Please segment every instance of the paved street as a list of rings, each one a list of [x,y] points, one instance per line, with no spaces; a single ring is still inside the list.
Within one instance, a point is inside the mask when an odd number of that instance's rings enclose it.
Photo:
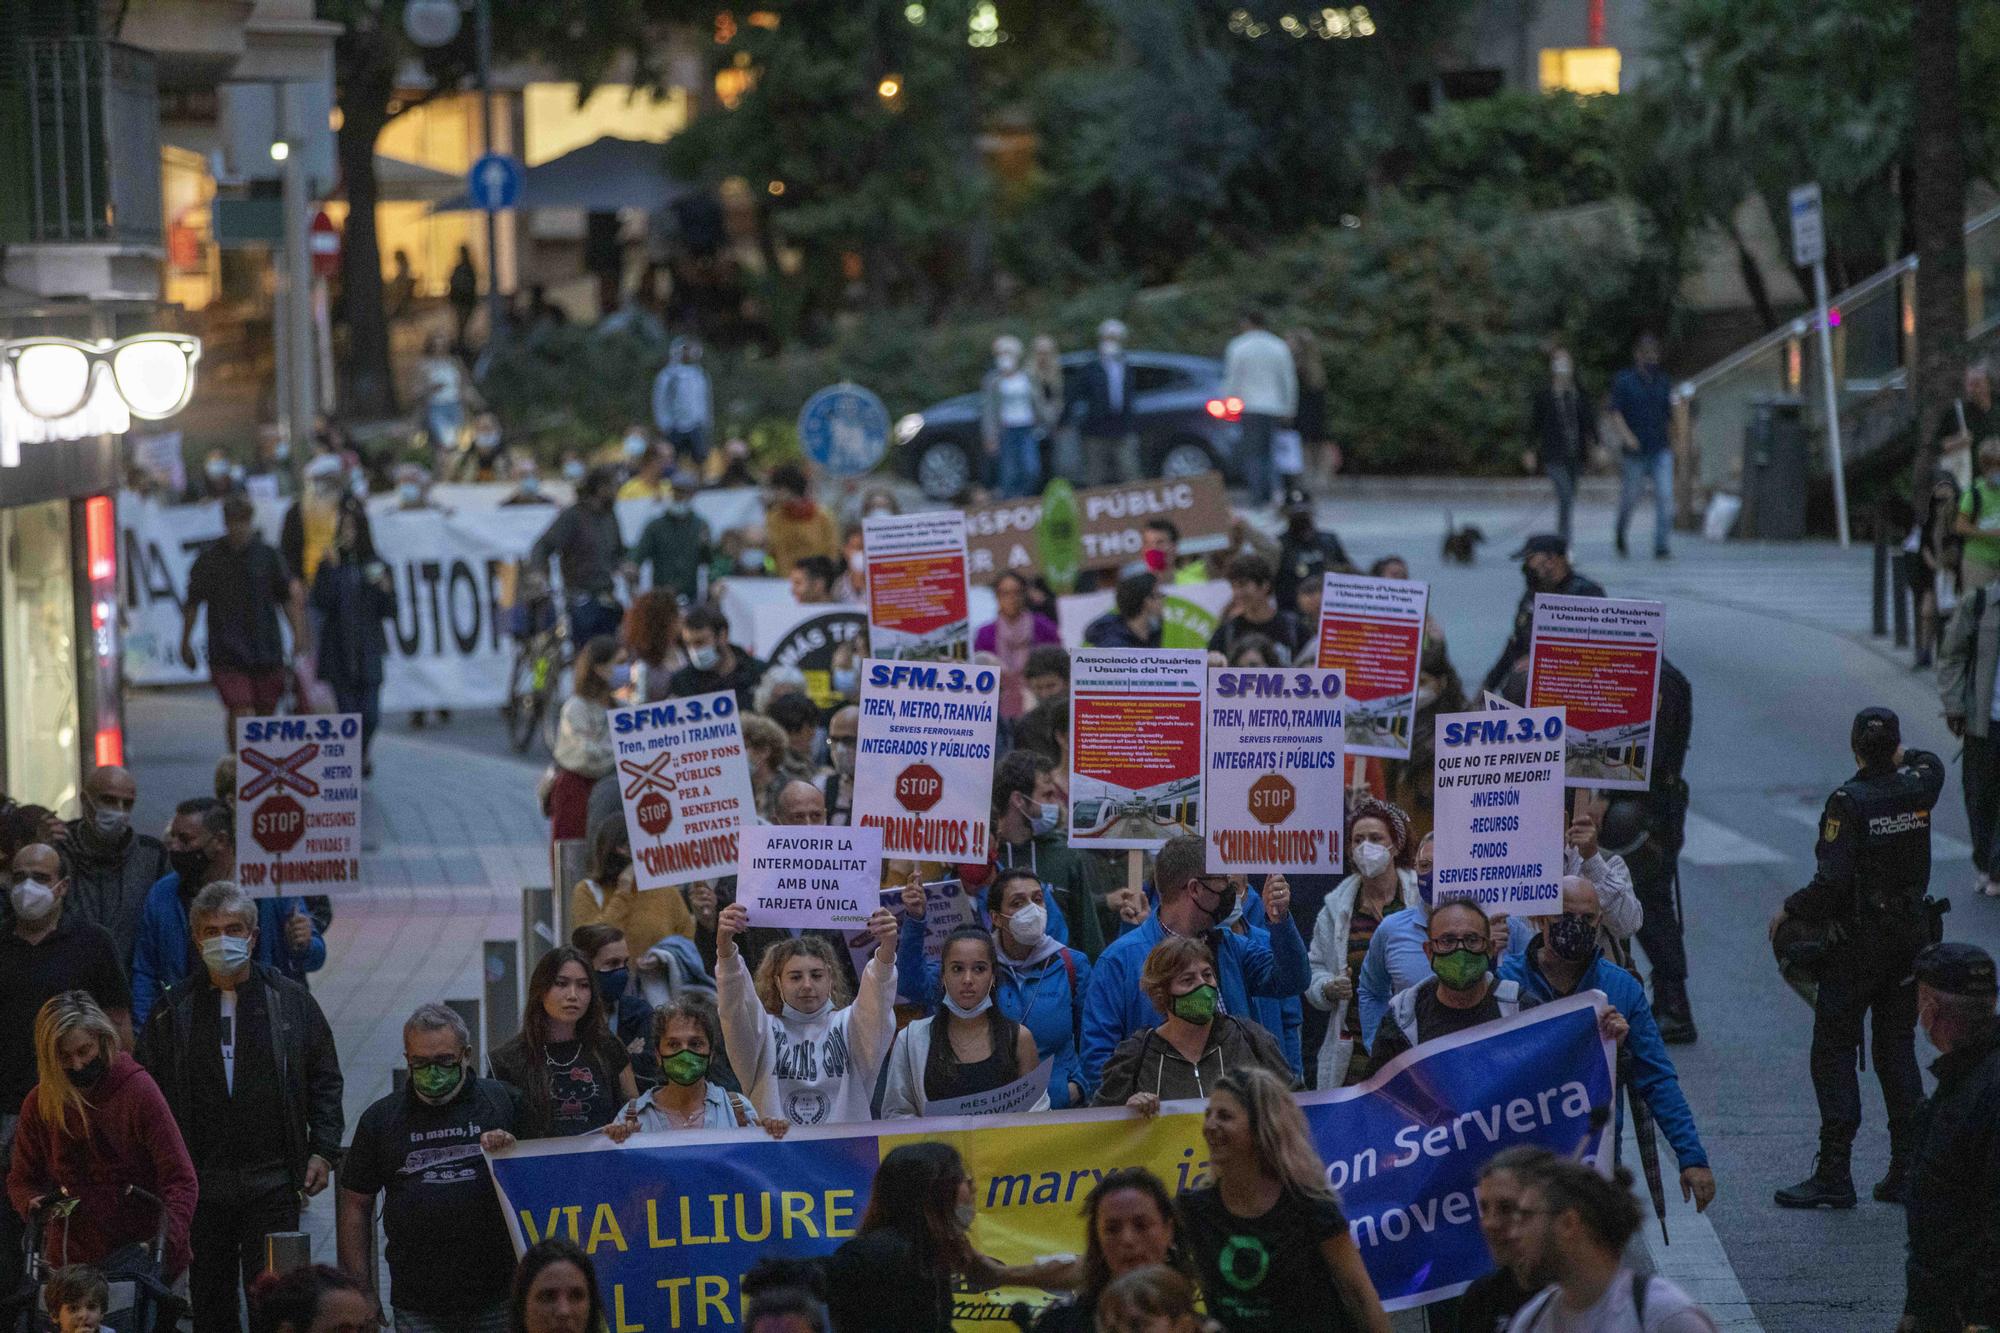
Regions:
[[[1714,1164],[1721,1194],[1710,1215],[1758,1324],[1769,1331],[1890,1326],[1901,1308],[1902,1211],[1864,1199],[1888,1155],[1873,1072],[1862,1075],[1866,1124],[1855,1158],[1863,1205],[1853,1213],[1783,1213],[1769,1203],[1772,1190],[1807,1173],[1815,1142],[1816,1113],[1806,1069],[1810,1014],[1776,978],[1763,927],[1781,897],[1808,877],[1816,817],[1825,792],[1851,770],[1845,737],[1853,712],[1870,703],[1898,709],[1908,744],[1940,749],[1953,771],[1937,821],[1935,889],[1954,896],[1949,934],[2000,948],[2000,905],[1971,897],[1953,744],[1941,726],[1931,680],[1869,635],[1869,553],[1866,548],[1718,546],[1681,538],[1673,562],[1615,559],[1606,504],[1579,507],[1577,565],[1616,593],[1667,600],[1669,653],[1693,682],[1696,716],[1689,778],[1695,795],[1683,876],[1700,1044],[1674,1052]],[[496,718],[480,714],[416,734],[394,718],[381,739],[366,809],[368,893],[338,900],[327,967],[313,981],[341,1044],[350,1121],[388,1086],[400,1019],[419,999],[479,994],[479,942],[518,933],[520,886],[547,882],[542,826],[531,796],[540,763],[508,754]],[[1474,686],[1503,642],[1521,583],[1508,555],[1523,534],[1550,525],[1543,492],[1498,488],[1484,500],[1386,498],[1370,493],[1326,505],[1326,512],[1358,562],[1395,551],[1433,583],[1433,605],[1461,674]],[[133,693],[128,722],[145,828],[162,826],[176,797],[206,790],[221,731],[207,691]],[[1489,537],[1475,569],[1443,568],[1437,556],[1448,506],[1457,522],[1478,524]],[[1650,549],[1649,518],[1639,519],[1633,548]],[[1676,1231],[1675,1246],[1693,1244],[1694,1231]],[[315,1209],[323,1237],[330,1209]]]

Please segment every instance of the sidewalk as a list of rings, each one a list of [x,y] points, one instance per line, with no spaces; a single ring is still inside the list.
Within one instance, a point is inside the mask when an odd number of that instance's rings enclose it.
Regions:
[[[375,745],[375,775],[363,800],[363,891],[335,897],[326,964],[309,981],[333,1031],[345,1080],[346,1123],[349,1134],[367,1106],[391,1090],[391,1070],[401,1064],[401,1024],[414,1007],[427,1001],[478,997],[483,994],[482,945],[488,939],[515,940],[521,927],[521,888],[548,884],[547,826],[535,804],[536,762],[471,753],[384,728]],[[164,829],[178,800],[209,793],[222,735],[220,707],[207,687],[131,691],[127,700],[128,761],[141,792],[134,823],[144,830]],[[316,1258],[332,1263],[334,1252],[332,1192],[315,1199],[304,1220]]]

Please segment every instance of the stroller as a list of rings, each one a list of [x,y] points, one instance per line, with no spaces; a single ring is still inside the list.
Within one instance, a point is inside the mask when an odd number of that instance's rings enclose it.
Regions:
[[[161,1199],[134,1184],[125,1186],[124,1195],[153,1205],[159,1220],[152,1239],[123,1246],[97,1265],[109,1284],[110,1297],[103,1325],[120,1333],[172,1333],[187,1307],[164,1280],[168,1217]],[[4,1301],[6,1333],[48,1333],[54,1326],[53,1312],[42,1309],[42,1290],[53,1273],[66,1264],[67,1227],[61,1240],[51,1239],[52,1223],[59,1222],[75,1210],[78,1200],[64,1192],[41,1201],[28,1218],[24,1243],[26,1283]]]

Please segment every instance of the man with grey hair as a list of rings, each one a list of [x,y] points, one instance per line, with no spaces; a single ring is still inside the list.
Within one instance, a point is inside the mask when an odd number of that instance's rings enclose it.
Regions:
[[[1240,935],[1222,927],[1236,919],[1237,898],[1249,892],[1230,877],[1206,873],[1206,842],[1196,834],[1169,838],[1156,858],[1153,879],[1158,901],[1158,910],[1111,943],[1095,962],[1082,1009],[1081,1075],[1087,1091],[1094,1091],[1105,1060],[1124,1038],[1159,1021],[1159,1014],[1139,987],[1139,976],[1152,949],[1169,935],[1202,938],[1212,952],[1223,1011],[1253,1022],[1252,996],[1284,1000],[1301,996],[1311,978],[1306,945],[1290,915],[1291,888],[1283,875],[1269,875],[1262,886],[1261,910],[1249,916],[1250,930]]]
[[[195,1165],[201,1189],[190,1233],[194,1256],[189,1278],[195,1333],[240,1333],[239,1281],[246,1287],[262,1269],[266,1234],[297,1229],[302,1198],[323,1192],[340,1157],[344,1129],[343,1082],[330,1026],[307,989],[253,956],[260,921],[257,902],[231,880],[203,884],[189,907],[190,935],[203,966],[161,995],[142,1033],[136,1053],[161,1089]]]
[[[402,1088],[375,1102],[363,1114],[338,1174],[338,1265],[372,1292],[376,1287],[369,1240],[377,1194],[383,1196],[382,1218],[391,1288],[387,1303],[400,1333],[505,1333],[515,1254],[482,1151],[498,1152],[512,1145],[521,1110],[520,1094],[507,1083],[477,1077],[468,1028],[455,1011],[441,1004],[424,1004],[404,1024],[403,1044],[410,1077]]]

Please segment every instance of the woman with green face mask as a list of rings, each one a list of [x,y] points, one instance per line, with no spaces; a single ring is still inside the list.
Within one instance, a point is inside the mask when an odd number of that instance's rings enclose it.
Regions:
[[[613,1142],[624,1143],[633,1133],[760,1126],[774,1138],[783,1138],[790,1122],[781,1118],[760,1118],[746,1096],[728,1091],[708,1079],[710,1063],[721,1046],[718,1020],[713,1007],[696,999],[678,999],[660,1007],[652,1016],[652,1042],[662,1081],[658,1087],[632,1100],[604,1131]]]
[[[1169,935],[1150,952],[1140,975],[1140,989],[1163,1016],[1162,1024],[1135,1032],[1118,1046],[1106,1063],[1093,1106],[1125,1105],[1149,1116],[1157,1113],[1162,1102],[1206,1097],[1220,1077],[1231,1070],[1262,1067],[1292,1088],[1298,1084],[1275,1037],[1254,1021],[1221,1012],[1217,977],[1210,948],[1199,939]]]

